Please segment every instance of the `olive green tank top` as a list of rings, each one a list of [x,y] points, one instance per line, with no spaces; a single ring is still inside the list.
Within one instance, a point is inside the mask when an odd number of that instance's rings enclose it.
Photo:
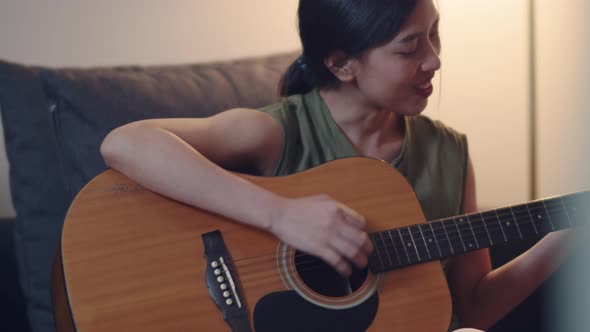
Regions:
[[[405,132],[401,151],[395,159],[388,162],[405,177],[414,190],[427,220],[434,220],[463,213],[464,191],[468,157],[466,136],[438,122],[420,114],[419,116],[405,117]],[[295,95],[284,98],[281,102],[261,109],[279,121],[283,129],[283,143],[280,157],[273,175],[287,175],[299,172],[335,159],[360,155],[337,124],[317,90],[303,95]]]
[[[388,162],[404,176],[415,192],[425,217],[429,221],[457,215],[463,213],[463,206],[468,157],[466,136],[446,126],[439,121],[432,120],[425,116],[405,117],[405,132],[401,151],[395,159]],[[303,171],[335,159],[360,155],[332,117],[318,90],[314,90],[306,94],[286,97],[281,102],[261,109],[276,119],[283,127],[283,143],[279,160],[274,171],[275,176],[287,175]],[[453,313],[449,331],[453,331],[459,327],[457,316]],[[440,262],[447,274],[447,260]]]

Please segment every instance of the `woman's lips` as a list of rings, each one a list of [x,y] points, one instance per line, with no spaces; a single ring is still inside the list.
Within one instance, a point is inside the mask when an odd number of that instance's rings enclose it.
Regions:
[[[432,94],[433,90],[433,86],[431,82],[428,82],[421,85],[416,86],[415,89],[416,91],[421,97],[426,98],[427,98]]]

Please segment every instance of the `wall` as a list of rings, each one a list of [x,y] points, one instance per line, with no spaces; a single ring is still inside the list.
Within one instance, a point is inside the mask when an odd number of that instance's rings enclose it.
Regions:
[[[1,0],[0,8],[0,59],[27,64],[61,67],[66,66],[79,66],[84,67],[135,64],[141,65],[188,63],[228,59],[295,50],[299,47],[296,25],[297,0],[214,0],[127,0],[123,1],[113,0]],[[0,217],[15,215],[9,193],[8,171],[1,126],[0,128],[0,213]]]
[[[537,7],[537,49],[538,121],[537,125],[539,137],[538,148],[538,161],[539,168],[538,179],[540,196],[555,195],[573,191],[590,189],[590,157],[588,146],[590,139],[590,62],[590,24],[587,17],[590,12],[590,2],[582,0],[572,0],[558,4],[548,0],[539,0]]]
[[[127,0],[123,1],[111,0],[92,1],[86,0],[5,0],[0,3],[0,38],[2,45],[0,56],[5,59],[31,64],[55,66],[94,66],[128,64],[157,64],[188,63],[255,55],[294,49],[299,45],[296,30],[296,0],[252,0],[248,1],[232,0]]]
[[[298,45],[295,18],[297,0],[210,0],[124,0],[83,1],[79,0],[14,0],[0,2],[0,58],[27,64],[54,66],[99,66],[129,64],[155,64],[186,63],[242,57],[296,49]],[[527,111],[528,107],[528,38],[526,0],[455,0],[449,1],[439,0],[442,16],[443,51],[442,100],[433,99],[427,113],[468,134],[471,153],[476,170],[480,206],[491,207],[518,202],[527,199],[529,162],[527,153],[528,141]],[[13,215],[8,189],[8,164],[3,158],[0,162],[0,216]]]
[[[529,135],[528,115],[529,107],[528,91],[529,87],[529,49],[527,41],[529,33],[527,1],[519,0],[460,0],[444,1],[440,1],[443,65],[440,81],[440,102],[435,98],[431,101],[428,112],[432,117],[437,117],[468,135],[471,156],[474,164],[479,205],[484,208],[502,206],[523,201],[528,198],[530,164],[528,155]]]
[[[539,196],[543,197],[590,189],[590,156],[589,152],[590,132],[590,62],[590,22],[587,17],[590,12],[590,2],[583,0],[556,1],[538,0],[536,9],[537,23],[537,43],[538,127],[538,174]],[[572,332],[589,330],[590,320],[587,309],[590,305],[590,288],[587,283],[590,278],[590,246],[587,241],[589,233],[587,228],[575,232],[582,236],[575,253],[563,267],[552,285],[552,297],[549,302],[554,305],[546,310],[555,318],[552,322],[554,331]]]

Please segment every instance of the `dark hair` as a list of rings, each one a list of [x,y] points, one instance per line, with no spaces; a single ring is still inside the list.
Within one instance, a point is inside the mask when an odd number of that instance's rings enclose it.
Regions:
[[[317,87],[324,87],[338,84],[338,80],[324,64],[324,60],[335,51],[341,51],[350,56],[359,56],[368,50],[382,45],[391,40],[399,31],[406,20],[415,8],[417,0],[300,0],[298,10],[299,33],[303,50],[302,55],[289,67],[279,83],[279,92],[281,96],[306,93]]]

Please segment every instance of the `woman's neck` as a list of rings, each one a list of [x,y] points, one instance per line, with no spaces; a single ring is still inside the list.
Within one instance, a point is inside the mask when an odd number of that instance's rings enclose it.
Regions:
[[[394,112],[382,110],[372,107],[365,102],[363,96],[359,94],[357,90],[351,87],[341,86],[342,87],[327,89],[320,89],[320,94],[327,106],[332,116],[337,124],[360,154],[386,160],[392,159],[400,152],[405,131],[404,118]]]

